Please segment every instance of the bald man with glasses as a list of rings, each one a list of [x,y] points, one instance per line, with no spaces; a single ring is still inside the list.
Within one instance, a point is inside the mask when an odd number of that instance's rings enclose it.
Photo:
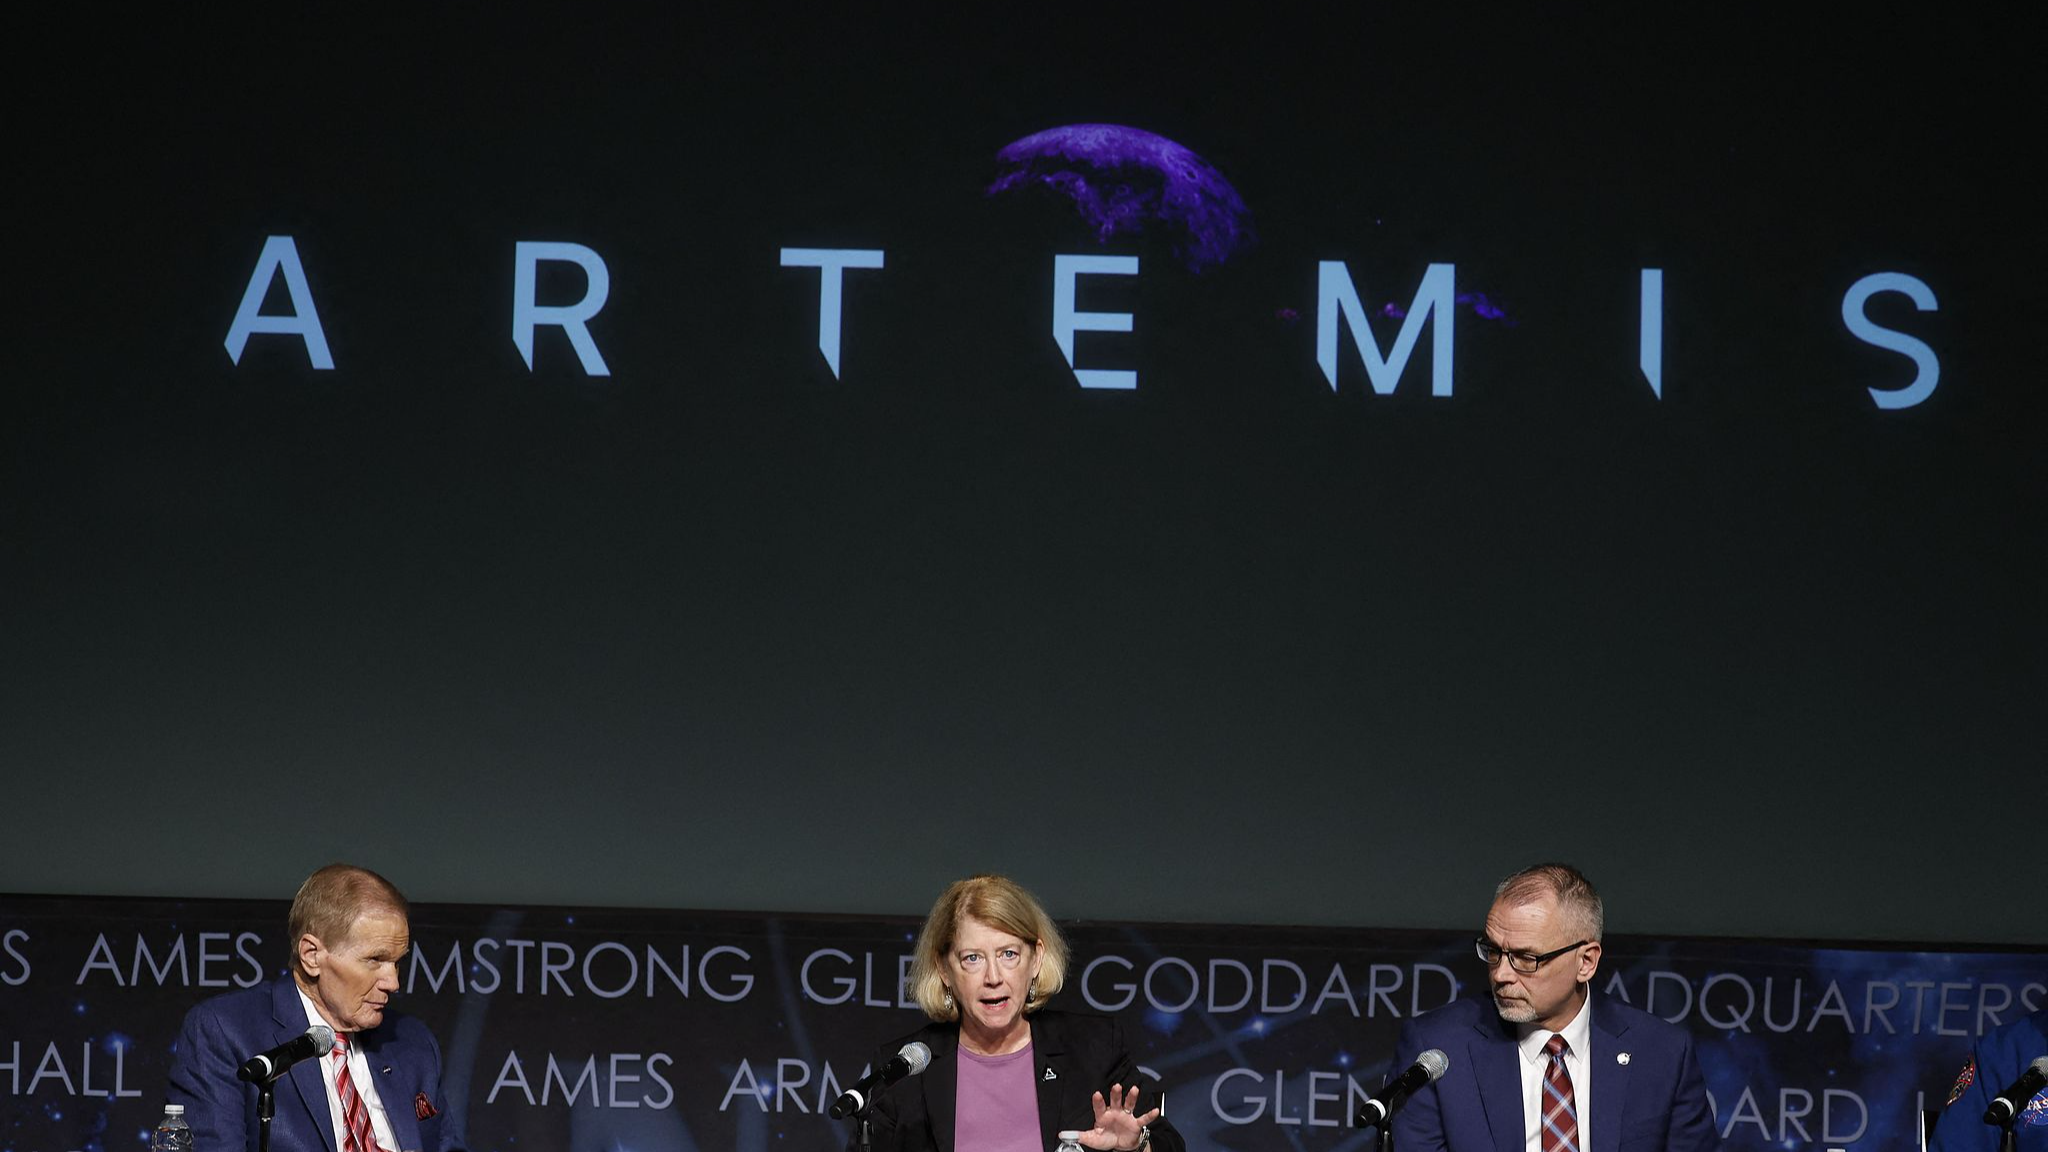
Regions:
[[[1490,998],[1462,1000],[1407,1022],[1400,1041],[1397,1068],[1433,1047],[1447,1054],[1450,1068],[1439,1080],[1417,1091],[1393,1122],[1398,1152],[1700,1152],[1720,1145],[1689,1033],[1628,1005],[1592,995],[1591,984],[1601,959],[1604,912],[1599,896],[1581,873],[1567,864],[1540,864],[1510,875],[1499,886],[1474,951],[1487,970]]]

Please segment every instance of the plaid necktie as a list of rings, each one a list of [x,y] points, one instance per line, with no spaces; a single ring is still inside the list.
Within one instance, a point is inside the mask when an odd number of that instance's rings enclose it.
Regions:
[[[1544,1078],[1543,1093],[1544,1103],[1541,1152],[1579,1152],[1579,1131],[1573,1086],[1564,1062],[1564,1054],[1569,1049],[1562,1034],[1553,1034],[1543,1049],[1550,1059]]]
[[[337,1092],[342,1104],[344,1125],[344,1144],[342,1152],[382,1152],[375,1140],[367,1106],[353,1082],[349,1061],[350,1038],[348,1034],[336,1033],[333,1054],[335,1058],[335,1081]]]

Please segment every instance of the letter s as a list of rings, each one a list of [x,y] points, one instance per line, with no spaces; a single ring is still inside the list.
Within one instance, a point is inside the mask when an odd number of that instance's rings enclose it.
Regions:
[[[1870,297],[1881,292],[1896,292],[1906,295],[1921,312],[1939,310],[1935,295],[1923,281],[1904,273],[1884,272],[1865,276],[1850,287],[1842,302],[1842,318],[1850,333],[1863,342],[1905,355],[1914,362],[1917,372],[1915,379],[1903,388],[1889,390],[1873,387],[1868,389],[1879,409],[1907,408],[1925,402],[1939,382],[1939,361],[1932,348],[1921,340],[1875,324],[1863,312]]]

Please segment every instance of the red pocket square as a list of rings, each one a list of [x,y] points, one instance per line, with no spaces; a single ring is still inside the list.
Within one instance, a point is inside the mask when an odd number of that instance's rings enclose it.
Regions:
[[[415,1103],[415,1109],[416,1119],[423,1121],[438,1114],[425,1092],[416,1094]]]

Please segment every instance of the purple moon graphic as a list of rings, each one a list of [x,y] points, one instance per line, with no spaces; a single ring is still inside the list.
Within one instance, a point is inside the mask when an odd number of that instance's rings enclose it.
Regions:
[[[1240,195],[1219,172],[1194,152],[1167,138],[1135,128],[1104,124],[1081,124],[1052,128],[1020,139],[999,150],[1000,176],[986,189],[989,197],[1023,187],[1043,187],[1068,197],[1102,243],[1119,234],[1142,235],[1152,227],[1171,238],[1175,256],[1197,274],[1222,264],[1253,242],[1249,213]]]

